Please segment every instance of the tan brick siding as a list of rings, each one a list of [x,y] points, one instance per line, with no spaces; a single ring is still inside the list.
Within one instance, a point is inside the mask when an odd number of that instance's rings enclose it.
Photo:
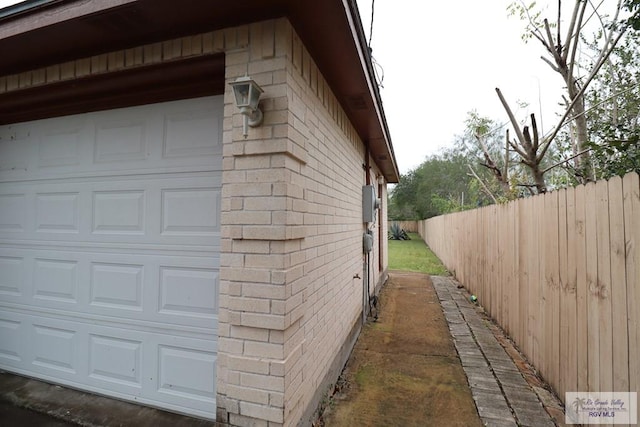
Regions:
[[[279,20],[249,26],[249,47],[228,52],[226,76],[228,82],[247,73],[265,89],[261,104],[264,114],[264,125],[249,130],[247,138],[242,137],[242,120],[228,88],[225,95],[223,217],[221,316],[228,324],[219,329],[226,353],[219,357],[218,404],[231,423],[242,425],[264,425],[296,425],[318,391],[337,353],[361,315],[363,287],[362,237],[363,233],[361,189],[365,182],[365,148],[324,78],[288,21]],[[371,257],[372,288],[380,277],[377,243]],[[378,242],[378,220],[372,227]],[[375,185],[378,172],[373,167],[372,180]]]

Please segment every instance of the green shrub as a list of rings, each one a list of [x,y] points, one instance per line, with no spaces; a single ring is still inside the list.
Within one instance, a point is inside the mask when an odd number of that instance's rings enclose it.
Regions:
[[[389,229],[389,236],[388,236],[390,240],[410,240],[410,238],[406,231],[400,227],[399,223],[393,222],[395,223],[392,223]]]

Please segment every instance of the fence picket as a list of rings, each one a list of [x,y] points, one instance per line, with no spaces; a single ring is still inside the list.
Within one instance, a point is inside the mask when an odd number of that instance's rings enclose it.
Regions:
[[[529,219],[528,200],[524,199],[518,205],[517,213],[518,215],[518,227],[517,231],[519,243],[518,261],[519,267],[518,275],[520,323],[519,327],[520,341],[520,346],[527,355],[531,355],[531,349],[528,332],[529,314],[528,308],[529,306],[529,264],[528,262],[531,250],[531,245],[529,236],[527,232],[527,224]]]
[[[628,328],[626,298],[626,268],[625,263],[626,259],[624,229],[624,210],[622,180],[619,176],[609,180],[608,184],[610,228],[611,284],[612,330],[612,365],[613,383],[612,390],[619,391],[629,391]]]
[[[612,325],[611,294],[611,270],[609,204],[608,185],[607,181],[596,182],[597,212],[597,256],[598,272],[596,286],[596,293],[598,306],[599,344],[600,355],[599,360],[600,390],[613,390],[613,362],[612,358],[613,348]]]
[[[590,183],[585,186],[585,214],[586,258],[587,312],[587,325],[588,381],[588,390],[600,390],[599,359],[600,358],[599,335],[597,285],[598,277],[597,246],[596,205],[597,207],[596,187],[594,183]]]
[[[505,214],[509,219],[509,225],[506,233],[509,245],[506,250],[510,257],[510,262],[507,266],[507,275],[505,279],[511,296],[505,306],[506,311],[505,315],[509,323],[507,334],[512,335],[517,329],[517,323],[519,296],[519,287],[517,281],[518,262],[519,258],[518,253],[518,236],[516,232],[517,228],[517,216],[515,213],[516,204],[509,204]]]
[[[638,405],[640,406],[640,356],[640,177],[636,174],[628,174],[623,179],[624,228],[625,232],[625,257],[627,292],[628,327],[629,335],[629,385],[630,391],[638,391]]]
[[[543,375],[554,388],[558,388],[559,356],[559,301],[560,297],[559,290],[559,253],[558,218],[558,192],[551,192],[544,195],[544,210],[542,214],[544,222],[544,275],[542,284],[544,312],[543,322],[544,326],[544,342],[543,365],[545,371]]]
[[[576,328],[577,338],[576,342],[577,346],[577,391],[589,392],[588,375],[588,297],[586,243],[586,201],[585,186],[575,187],[574,200],[575,216],[572,235],[573,243],[573,254],[575,255],[576,279]]]
[[[558,367],[559,371],[558,380],[558,390],[576,390],[575,382],[577,361],[575,357],[575,321],[576,311],[575,288],[571,283],[575,283],[575,273],[570,279],[569,264],[569,221],[574,222],[573,202],[574,192],[572,188],[558,193],[558,219],[559,283],[559,332]],[[575,264],[575,257],[571,260]],[[571,220],[568,215],[572,215]],[[571,208],[571,214],[568,213]]]

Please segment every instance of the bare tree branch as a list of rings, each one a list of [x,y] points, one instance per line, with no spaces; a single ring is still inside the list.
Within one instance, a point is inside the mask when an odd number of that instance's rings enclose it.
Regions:
[[[533,144],[532,148],[534,152],[537,152],[539,145],[539,137],[538,132],[537,123],[535,119],[535,116],[536,115],[532,114],[530,115],[531,119],[533,132]]]
[[[533,148],[532,144],[531,135],[530,135],[528,126],[524,126],[523,129],[524,140],[521,143],[525,149],[527,153],[531,152],[532,148]]]
[[[496,198],[483,181],[477,174],[474,170],[471,165],[467,165],[473,175],[478,181],[481,185],[485,191],[492,199],[495,204],[499,204]]]
[[[558,0],[558,4],[557,23],[557,38],[558,54],[562,56],[563,56],[563,52],[561,48],[562,47],[561,30],[561,16],[562,4],[561,0]]]
[[[640,85],[640,81],[634,85],[631,86],[624,90],[617,92],[614,94],[593,105],[587,110],[586,110],[580,114],[586,114],[590,112],[601,105],[605,104],[618,97],[624,94],[633,90]],[[575,116],[568,117],[565,121],[565,125],[576,119],[579,116],[575,115]],[[563,98],[565,105],[569,104],[568,100],[563,96]]]
[[[531,34],[542,43],[547,50],[550,50],[547,44],[545,39],[540,35],[536,32],[532,31]]]
[[[575,57],[577,52],[577,48],[579,44],[579,34],[582,27],[582,23],[586,7],[586,1],[582,2],[577,2],[574,8],[570,32],[567,37],[567,49],[563,59],[565,64],[569,63],[569,75],[573,75],[573,69],[575,62]],[[570,59],[567,61],[569,51],[571,54]],[[574,32],[576,25],[578,29]],[[579,8],[582,3],[583,7]]]
[[[506,130],[505,144],[505,148],[504,169],[504,173],[505,179],[508,183],[508,179],[509,159],[509,129]]]
[[[508,143],[517,153],[519,155],[522,157],[526,157],[526,153],[519,148],[514,142],[510,141]]]
[[[551,133],[545,140],[549,142],[543,147],[542,156],[544,156],[550,145],[550,141],[553,141],[564,124],[565,121],[571,112],[573,107],[578,101],[588,86],[612,52],[617,44],[624,34],[627,27],[626,27],[621,31],[613,42],[609,46],[606,53],[597,64],[593,68],[576,96],[574,97],[556,126]]]
[[[616,29],[616,25],[612,25],[609,32],[606,35],[605,41],[599,56],[597,60],[596,59],[596,64],[601,64],[600,67],[604,63],[628,28],[628,25],[624,25],[614,42],[611,42],[612,38],[613,40]],[[619,15],[622,7],[622,0],[618,0],[617,5],[616,11],[612,21],[614,23],[618,22]],[[596,10],[594,13],[597,13],[597,7]]]
[[[560,69],[552,62],[548,59],[544,57],[541,56],[541,59],[545,62],[556,72],[560,73]]]
[[[505,192],[509,192],[509,183],[505,176],[492,158],[490,153],[483,139],[480,134],[476,132],[474,135],[478,142],[480,146],[484,156],[486,163],[481,163],[481,165],[489,169],[500,184],[504,188]]]
[[[518,141],[521,147],[518,147],[516,143],[508,142],[520,156],[522,163],[529,167],[531,173],[536,183],[536,187],[539,193],[546,193],[546,185],[543,174],[540,169],[540,164],[542,157],[537,157],[537,152],[539,144],[539,138],[537,126],[534,115],[532,114],[532,120],[534,135],[532,139],[528,126],[524,126],[521,131],[519,124],[515,118],[512,111],[506,101],[499,88],[495,89],[505,109],[518,138]]]
[[[545,173],[550,170],[573,159],[591,150],[591,148],[588,148],[567,158],[556,163],[548,167],[544,170],[543,169],[542,173]]]
[[[562,64],[562,59],[559,52],[561,48],[560,42],[558,40],[558,47],[554,46],[552,33],[551,32],[549,23],[547,19],[544,19],[544,26],[546,34],[548,38],[548,48],[551,53],[558,64]]]
[[[518,123],[511,109],[507,103],[501,92],[499,88],[495,88],[501,102],[506,111],[510,121],[516,133],[516,135],[519,141],[523,141],[524,137],[521,131]]]

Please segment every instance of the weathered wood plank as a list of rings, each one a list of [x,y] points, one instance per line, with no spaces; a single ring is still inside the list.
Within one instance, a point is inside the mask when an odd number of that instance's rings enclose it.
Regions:
[[[516,212],[518,216],[517,223],[519,249],[518,256],[518,278],[519,292],[518,309],[520,314],[519,325],[520,347],[524,353],[530,356],[530,350],[528,338],[528,321],[529,317],[528,306],[529,291],[528,280],[528,249],[530,245],[528,238],[526,220],[527,222],[527,200],[525,199],[517,204]]]
[[[626,269],[625,264],[626,260],[624,220],[624,210],[622,180],[619,176],[609,179],[608,186],[610,230],[611,281],[612,333],[613,385],[612,390],[619,391],[629,391],[628,325],[626,300],[627,296]]]
[[[595,292],[597,297],[598,309],[599,337],[599,357],[600,391],[606,391],[613,390],[613,364],[612,355],[613,351],[611,295],[610,232],[608,185],[607,181],[596,182],[596,195],[597,203],[596,207],[597,243],[597,262],[598,272]]]
[[[521,343],[522,341],[521,328],[521,319],[520,302],[521,298],[520,294],[522,289],[521,285],[520,266],[520,243],[519,220],[519,204],[515,203],[510,203],[510,214],[513,220],[512,230],[514,234],[513,244],[514,248],[513,254],[514,264],[512,271],[512,278],[511,280],[514,291],[509,310],[510,312],[512,323],[512,333],[511,335],[516,342]]]
[[[524,315],[523,337],[526,337],[525,344],[525,352],[533,363],[534,345],[533,338],[534,330],[534,326],[537,321],[536,315],[537,309],[537,296],[535,289],[534,271],[536,267],[537,249],[537,244],[534,238],[536,226],[534,219],[532,198],[522,200],[521,212],[522,214],[522,221],[520,226],[522,250],[520,256],[521,268],[523,271],[523,280],[524,292],[521,293],[521,310]]]
[[[502,216],[505,223],[502,242],[504,249],[505,256],[509,256],[509,261],[503,265],[503,288],[507,297],[502,300],[503,304],[502,310],[504,321],[507,326],[506,331],[508,335],[513,336],[514,325],[515,321],[513,317],[514,307],[514,301],[517,301],[517,284],[514,278],[514,271],[517,265],[517,255],[515,241],[517,237],[515,230],[515,219],[513,213],[514,203],[509,203],[502,208]]]
[[[544,298],[545,262],[544,249],[544,233],[545,229],[544,218],[544,196],[541,195],[534,198],[534,212],[535,232],[534,236],[536,243],[536,256],[531,257],[533,277],[533,287],[535,294],[531,301],[535,311],[535,320],[532,328],[534,337],[533,342],[534,346],[533,351],[534,359],[534,364],[542,369],[544,365],[544,347],[545,343],[544,326],[545,301]]]
[[[586,230],[586,203],[585,186],[577,186],[575,190],[574,198],[575,202],[574,238],[573,251],[575,255],[576,271],[576,327],[577,339],[576,341],[578,350],[577,359],[577,391],[589,392],[587,351],[588,347],[588,298],[587,267]]]
[[[491,253],[490,264],[490,269],[486,278],[486,283],[487,288],[490,293],[490,298],[493,317],[497,319],[499,310],[497,296],[498,290],[497,286],[493,286],[491,283],[493,277],[498,277],[499,273],[499,269],[497,268],[498,248],[496,243],[497,239],[497,229],[496,225],[497,217],[497,206],[494,205],[489,208],[489,220],[491,225],[488,237],[487,235],[490,246]]]
[[[570,280],[569,263],[569,223],[574,221],[574,190],[571,188],[558,193],[558,221],[559,281],[559,312],[560,316],[559,323],[559,360],[558,393],[564,395],[564,391],[576,391],[575,383],[577,363],[575,349],[575,332],[576,318],[575,289],[572,285],[571,279],[575,280],[575,273]],[[575,269],[575,257],[573,263]]]
[[[598,271],[596,225],[596,187],[595,183],[590,183],[585,186],[585,228],[586,250],[586,274],[587,296],[587,345],[586,349],[588,356],[588,365],[587,369],[588,375],[588,380],[587,391],[600,391],[599,359],[600,361],[598,309],[599,310],[597,291]]]
[[[544,195],[544,226],[544,282],[543,293],[544,305],[544,326],[545,346],[544,353],[546,373],[545,377],[555,390],[559,390],[558,378],[559,374],[559,334],[560,330],[559,307],[559,265],[558,198],[558,192],[555,191]]]
[[[625,176],[623,180],[623,192],[625,243],[625,253],[627,296],[627,303],[629,342],[629,390],[638,392],[638,405],[640,405],[640,177],[633,172]]]

